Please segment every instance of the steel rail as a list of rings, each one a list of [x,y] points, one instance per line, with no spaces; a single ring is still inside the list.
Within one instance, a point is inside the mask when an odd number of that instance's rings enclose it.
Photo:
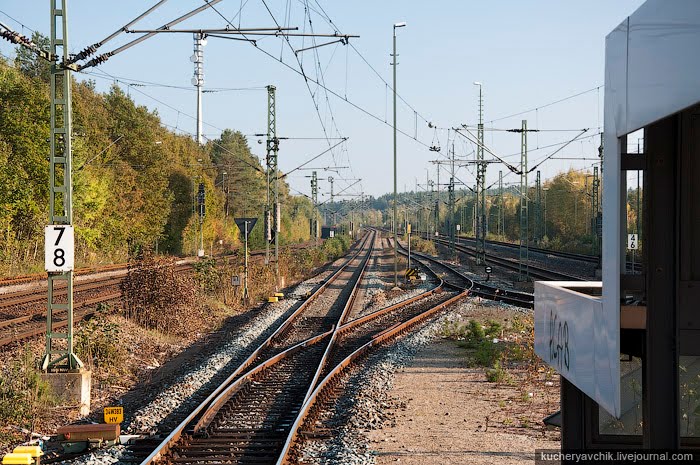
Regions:
[[[168,452],[171,447],[178,441],[185,430],[199,415],[205,413],[211,405],[223,405],[224,392],[231,387],[237,377],[243,375],[245,371],[255,360],[261,352],[269,346],[274,339],[288,329],[294,320],[337,278],[362,251],[370,235],[367,234],[357,252],[353,255],[320,286],[284,321],[257,349],[225,380],[171,432],[139,465],[149,465],[155,462]],[[197,424],[201,427],[202,423],[198,420]],[[302,340],[299,344],[306,342]]]
[[[412,252],[414,256],[420,257],[430,262],[447,269],[452,273],[458,276],[463,280],[471,283],[468,290],[469,293],[476,296],[506,303],[526,308],[534,308],[534,298],[533,294],[503,289],[473,280],[458,270],[443,261],[425,254],[416,252]],[[406,249],[399,240],[399,250],[403,255],[407,255]],[[445,284],[456,289],[466,289],[462,287],[449,282]],[[424,263],[423,266],[429,269]]]
[[[400,303],[345,324],[335,327],[332,331],[316,336],[310,340],[300,342],[294,348],[307,347],[310,341],[315,343],[331,334],[333,334],[320,361],[317,365],[317,369],[313,378],[309,383],[309,388],[304,399],[304,403],[310,396],[316,387],[320,375],[323,371],[330,352],[339,334],[360,326],[367,321],[376,318],[394,309],[407,306],[420,298],[433,293],[443,285],[443,281],[437,277],[440,282],[438,286],[427,291],[420,296],[404,300]],[[278,354],[263,363],[247,373],[232,384],[214,400],[205,413],[199,420],[192,430],[194,434],[205,434],[221,409],[238,393],[244,388],[255,375],[260,373],[264,369],[270,367],[293,353],[285,351],[284,356]],[[352,307],[360,283],[372,255],[370,250],[363,262],[363,267],[357,275],[351,294],[346,302],[338,321],[343,321]],[[436,311],[453,302],[462,296],[463,292],[432,308]],[[170,447],[176,442],[175,434],[170,441]],[[380,335],[387,330],[383,330],[377,334]]]
[[[551,270],[539,267],[532,264],[528,264],[529,275],[535,278],[546,280],[583,281],[585,278]],[[497,256],[492,254],[486,254],[487,261],[490,265],[495,266],[513,271],[519,271],[519,266],[518,261]],[[455,244],[455,249],[470,256],[475,256],[476,252],[464,245],[459,244]],[[445,245],[449,244],[449,241],[442,239],[433,239],[438,243]]]
[[[204,415],[208,418],[208,421],[198,421],[194,428],[195,432],[206,427],[221,407],[234,395],[237,390],[232,390],[232,386],[220,393],[218,397],[212,402],[212,406],[208,407]],[[242,365],[251,365],[264,348],[270,345],[272,341],[278,334],[282,334],[285,330],[280,327],[280,330],[268,338]],[[368,235],[357,253],[334,275],[332,280],[330,279],[321,287],[324,289],[339,276],[342,271],[354,260],[358,257],[363,250],[369,236]],[[358,274],[358,279],[357,279],[349,297],[348,302],[353,298],[357,287],[357,283],[361,282],[364,271],[366,267],[364,265]],[[367,264],[374,248],[370,247],[366,258],[362,261]],[[337,323],[327,334],[334,334],[337,326]],[[340,322],[347,306],[347,301],[346,305],[341,313]],[[312,299],[310,298],[303,305],[308,305]],[[253,371],[249,371],[245,373],[246,378]],[[291,324],[288,319],[283,326]],[[318,296],[322,292],[317,292],[314,297]],[[267,361],[276,357],[274,356]],[[293,314],[290,319],[295,316]],[[295,313],[299,312],[300,308]]]
[[[16,333],[6,337],[0,338],[0,347],[16,342],[45,334],[46,330],[46,325],[45,321],[37,321],[34,329],[24,331],[20,333]],[[117,293],[80,302],[75,304],[74,309],[78,309],[120,298],[122,293]],[[77,313],[74,317],[74,321],[81,321],[90,317],[99,312],[96,308],[82,313]],[[68,319],[52,322],[52,329],[59,329],[68,325]],[[12,331],[11,327],[5,331]]]
[[[364,260],[362,266],[350,292],[350,295],[346,302],[336,325],[334,326],[331,338],[321,359],[308,390],[304,398],[304,403],[312,393],[315,385],[320,377],[330,353],[336,342],[339,333],[338,329],[345,321],[349,312],[354,305],[358,292],[359,287],[365,274],[368,265],[374,249],[374,244],[377,232],[373,232],[373,237],[368,254]]]
[[[333,369],[314,390],[305,403],[296,420],[286,441],[279,459],[278,458],[277,465],[284,465],[290,462],[290,454],[294,445],[299,437],[301,427],[309,415],[311,409],[319,399],[319,395],[329,386],[331,380],[341,373],[358,358],[369,352],[369,350],[408,330],[413,326],[426,319],[447,306],[456,302],[467,295],[467,291],[463,291],[457,295],[402,323],[398,323],[374,336],[371,340],[356,350]]]

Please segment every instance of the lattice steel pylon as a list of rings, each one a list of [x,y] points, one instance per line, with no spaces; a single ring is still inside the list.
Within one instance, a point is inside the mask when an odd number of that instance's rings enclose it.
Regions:
[[[267,85],[268,95],[268,112],[267,133],[266,156],[267,191],[265,211],[265,224],[267,232],[265,263],[269,265],[270,259],[270,243],[274,238],[275,252],[275,272],[276,278],[279,278],[279,269],[278,265],[279,251],[279,234],[280,230],[279,219],[280,214],[279,209],[279,185],[278,162],[279,139],[277,138],[276,123],[276,88],[272,85]],[[274,200],[274,213],[272,203]]]
[[[328,181],[330,184],[330,204],[333,205],[332,216],[332,226],[336,226],[336,208],[334,200],[334,177],[330,176],[328,177]],[[395,222],[395,226],[393,227],[396,227],[396,219]]]
[[[319,231],[318,224],[319,220],[318,207],[318,181],[317,172],[313,170],[311,180],[311,189],[313,206],[312,221],[312,237],[317,240],[319,235],[318,233]]]
[[[529,274],[529,268],[528,264],[529,258],[529,235],[528,212],[528,202],[527,191],[528,187],[527,176],[527,120],[522,120],[521,137],[520,190],[520,233],[519,256],[519,280],[528,280]]]
[[[194,74],[192,80],[192,84],[197,88],[197,120],[196,137],[197,143],[201,145],[203,144],[202,128],[202,88],[204,84],[203,59],[204,33],[194,33],[194,46],[192,58],[191,58],[194,64]]]
[[[72,154],[71,147],[72,125],[72,104],[70,82],[70,70],[67,66],[68,53],[67,0],[51,0],[51,23],[50,52],[53,59],[50,69],[50,132],[49,187],[49,225],[72,225]],[[43,371],[66,370],[78,370],[84,365],[73,351],[73,271],[48,272],[48,290],[46,338],[46,346],[41,365]],[[67,325],[64,333],[53,333],[53,317],[55,313],[66,311]],[[58,303],[54,301],[56,284],[60,282],[66,283],[66,303]],[[53,344],[59,341],[66,341],[61,344]]]
[[[476,265],[486,264],[485,251],[486,225],[486,208],[485,197],[486,191],[485,187],[486,165],[484,162],[484,151],[483,147],[484,141],[483,109],[482,86],[479,84],[479,119],[477,137],[478,137],[477,154],[477,194],[476,237]]]
[[[499,171],[499,178],[498,185],[499,193],[498,226],[498,235],[500,240],[504,240],[504,213],[503,204],[504,200],[503,191],[503,175],[502,171]]]
[[[542,228],[542,179],[540,174],[540,170],[537,170],[537,175],[535,178],[535,243],[539,246],[542,242]]]
[[[602,233],[602,219],[600,215],[599,202],[599,190],[600,184],[599,171],[597,166],[594,166],[593,171],[593,181],[591,198],[592,206],[592,228],[594,239],[594,245],[595,253],[598,254],[600,247],[600,241]]]

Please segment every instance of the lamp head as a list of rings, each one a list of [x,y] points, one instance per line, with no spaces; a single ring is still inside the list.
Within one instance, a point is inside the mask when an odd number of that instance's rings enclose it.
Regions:
[[[394,24],[394,28],[404,27],[408,24],[405,22],[399,22]]]
[[[480,86],[481,88],[482,84],[483,83],[476,81],[474,81],[473,84],[476,85]]]

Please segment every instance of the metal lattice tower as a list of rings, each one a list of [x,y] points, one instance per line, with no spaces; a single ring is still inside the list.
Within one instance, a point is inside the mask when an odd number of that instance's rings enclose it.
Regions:
[[[203,239],[203,226],[205,215],[206,201],[206,197],[205,186],[203,182],[200,182],[198,187],[197,200],[199,231],[199,239],[198,256],[203,257],[205,254]]]
[[[71,149],[72,127],[72,100],[70,82],[70,69],[66,66],[68,55],[67,0],[51,0],[51,35],[50,39],[51,55],[56,61],[52,62],[50,69],[50,115],[49,204],[49,225],[72,225],[72,153]],[[80,369],[83,365],[73,351],[73,270],[48,274],[48,290],[46,340],[46,347],[41,366],[42,370],[49,371],[62,369],[73,370]],[[67,315],[67,325],[64,333],[53,333],[53,314],[64,311]],[[54,293],[58,282],[66,283],[66,303],[58,303],[54,301]],[[53,344],[59,341],[66,341],[62,344]]]
[[[499,179],[498,183],[499,195],[498,223],[498,234],[501,240],[505,239],[504,238],[504,216],[503,210],[504,212],[503,205],[504,200],[503,189],[503,175],[502,171],[499,171]]]
[[[318,239],[318,210],[318,180],[316,171],[312,171],[311,186],[312,200],[313,204],[312,225],[312,236],[316,239]]]
[[[276,90],[275,86],[267,85],[268,95],[268,113],[266,157],[267,193],[265,211],[265,222],[267,233],[265,263],[269,265],[270,257],[270,243],[274,238],[275,250],[275,260],[278,259],[278,233],[279,226],[276,221],[277,217],[277,208],[279,200],[277,161],[279,142],[276,129]],[[272,204],[273,200],[275,207],[274,221]],[[276,276],[278,276],[278,266],[276,263],[275,268]]]
[[[447,224],[450,236],[450,249],[453,259],[456,255],[455,240],[455,213],[454,209],[455,205],[454,179],[455,173],[455,164],[454,166],[455,159],[454,144],[453,142],[451,161],[451,174],[448,187],[448,224]]]
[[[329,178],[328,176],[328,181],[330,184],[330,202],[333,206],[332,217],[332,225],[335,226],[336,224],[336,207],[334,201],[334,179],[331,175]]]
[[[440,163],[436,164],[437,172],[436,194],[435,207],[435,232],[437,233],[439,230],[440,206]]]
[[[434,181],[430,180],[428,182],[429,187],[428,200],[428,207],[426,212],[427,216],[426,229],[426,240],[430,240],[430,233],[432,232],[430,226],[431,223],[435,223],[434,219],[435,215],[433,212],[432,216],[430,211],[431,207],[435,205],[434,196],[435,198],[434,185]]]
[[[592,229],[595,240],[594,241],[594,247],[597,254],[599,250],[602,228],[601,219],[599,208],[599,189],[600,183],[598,166],[594,166],[593,171],[593,181],[591,198],[592,206]]]
[[[450,250],[453,257],[455,256],[455,226],[454,215],[455,217],[454,208],[455,203],[454,182],[454,177],[451,175],[448,187],[448,211],[447,227],[449,228],[450,240]]]
[[[535,179],[535,244],[540,245],[542,242],[542,198],[542,179],[540,176],[540,170],[537,170],[537,176]]]
[[[479,112],[477,156],[477,199],[476,240],[476,265],[486,264],[485,255],[486,217],[485,187],[486,165],[484,162],[484,151],[483,147],[484,141],[483,110],[482,86],[479,84],[479,105],[478,112]]]
[[[521,137],[520,190],[520,231],[519,264],[519,280],[528,280],[529,274],[529,268],[528,264],[529,258],[529,236],[528,213],[528,202],[527,191],[528,187],[527,178],[527,120],[522,120]]]
[[[204,84],[203,61],[203,56],[204,34],[200,33],[194,33],[194,48],[191,60],[194,64],[194,74],[192,80],[192,84],[197,88],[197,123],[196,138],[199,145],[203,144],[202,129],[202,88]]]

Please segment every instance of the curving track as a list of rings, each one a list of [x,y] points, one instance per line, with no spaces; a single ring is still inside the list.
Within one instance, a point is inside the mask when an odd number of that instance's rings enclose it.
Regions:
[[[387,343],[453,303],[471,294],[528,306],[527,294],[502,292],[494,288],[486,288],[436,259],[418,254],[413,256],[437,284],[414,297],[348,321],[362,280],[372,256],[378,231],[370,231],[364,238],[354,254],[312,292],[304,302],[256,349],[216,387],[212,388],[208,396],[158,444],[152,438],[138,442],[120,459],[120,463],[138,463],[146,465],[156,462],[185,464],[240,463],[297,463],[299,451],[306,437],[327,434],[332,425],[323,425],[323,411],[343,392],[338,383],[347,368],[377,347]]]
[[[277,463],[287,456],[296,440],[298,426],[305,416],[310,400],[316,398],[315,392],[328,381],[350,355],[390,338],[465,296],[473,283],[464,276],[452,277],[449,283],[440,279],[429,267],[428,271],[440,284],[415,297],[348,322],[344,323],[371,253],[367,253],[353,278],[346,280],[345,292],[339,289],[328,294],[342,310],[331,327],[317,327],[317,333],[301,341],[309,332],[305,330],[284,344],[275,344],[284,350],[260,363],[221,390],[220,394],[203,408],[202,414],[182,428],[187,434],[172,434],[162,447],[141,463],[145,465],[161,458],[170,463],[187,464],[230,463]],[[286,331],[295,334],[297,324],[288,324]],[[258,353],[256,359],[266,357],[269,347]],[[333,306],[321,305],[333,312]],[[309,308],[310,313],[317,311]]]

